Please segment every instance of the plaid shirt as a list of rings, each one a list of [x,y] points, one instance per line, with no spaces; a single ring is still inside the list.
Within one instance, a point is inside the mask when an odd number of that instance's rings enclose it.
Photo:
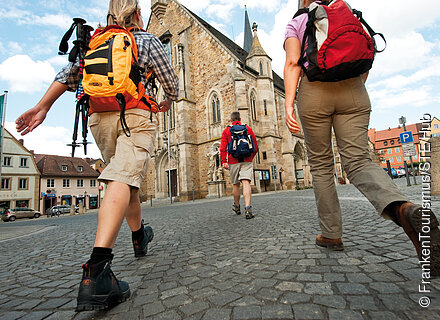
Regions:
[[[162,44],[157,37],[149,33],[142,31],[134,31],[133,34],[136,41],[138,52],[138,59],[139,65],[145,69],[147,73],[152,70],[154,71],[167,97],[175,101],[178,97],[178,78],[168,59]],[[60,71],[56,76],[54,80],[62,83],[68,85],[68,91],[75,91],[77,90],[80,78],[79,60],[75,63],[71,62]],[[146,87],[146,95],[154,96],[151,87]],[[141,82],[145,85],[146,83],[146,75],[142,74]]]

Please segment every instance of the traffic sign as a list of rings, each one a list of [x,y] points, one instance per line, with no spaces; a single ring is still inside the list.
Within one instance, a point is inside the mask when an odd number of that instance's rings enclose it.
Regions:
[[[403,155],[406,157],[415,156],[416,156],[416,150],[415,146],[413,142],[408,143],[402,144]]]
[[[276,180],[277,178],[277,170],[276,165],[272,165],[271,167],[272,175],[272,179]]]
[[[413,143],[414,141],[413,139],[413,135],[411,131],[406,132],[400,133],[400,140],[402,145],[406,143]]]

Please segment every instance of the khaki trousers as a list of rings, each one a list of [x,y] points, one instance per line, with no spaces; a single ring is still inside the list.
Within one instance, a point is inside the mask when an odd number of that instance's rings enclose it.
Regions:
[[[311,170],[320,226],[324,237],[335,239],[342,237],[342,216],[334,179],[334,164],[331,143],[332,127],[334,131],[343,167],[350,181],[373,205],[379,214],[388,219],[391,219],[384,210],[386,206],[395,201],[408,201],[407,197],[401,193],[384,170],[371,161],[368,142],[368,129],[371,106],[368,94],[361,77],[354,78],[337,82],[309,82],[306,77],[302,77],[300,84],[298,96],[298,110],[305,136],[309,162]]]

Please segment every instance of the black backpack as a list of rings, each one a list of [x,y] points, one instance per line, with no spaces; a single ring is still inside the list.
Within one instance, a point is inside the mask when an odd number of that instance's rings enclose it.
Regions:
[[[247,157],[251,156],[255,149],[253,144],[252,137],[248,133],[246,125],[237,125],[239,124],[230,126],[231,140],[228,146],[228,152],[233,158],[243,159]]]

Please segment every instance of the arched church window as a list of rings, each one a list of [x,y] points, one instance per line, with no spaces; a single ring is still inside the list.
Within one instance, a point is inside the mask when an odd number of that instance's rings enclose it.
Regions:
[[[212,123],[217,123],[221,121],[220,108],[220,102],[219,98],[217,94],[213,94],[211,100],[212,119]]]
[[[256,106],[256,97],[254,92],[252,92],[250,98],[250,111],[252,119],[255,120],[257,119]]]
[[[263,72],[263,66],[261,62],[259,64],[259,74],[261,75],[265,74]]]
[[[174,129],[175,127],[175,105],[173,101],[170,108],[167,112],[163,112],[163,125],[164,131],[168,130],[168,116],[169,118],[169,125],[170,129]],[[163,100],[167,99],[166,98],[165,94],[163,97]]]

